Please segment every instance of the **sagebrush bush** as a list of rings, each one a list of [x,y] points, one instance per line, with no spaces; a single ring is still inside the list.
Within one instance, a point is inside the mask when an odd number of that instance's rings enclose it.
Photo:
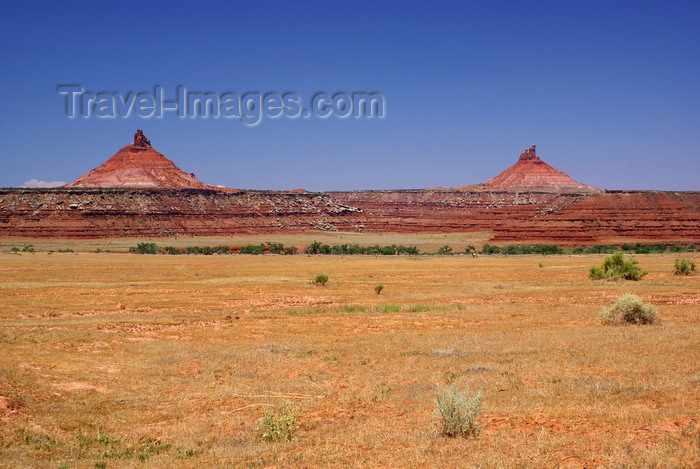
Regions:
[[[644,303],[642,299],[634,295],[628,294],[620,298],[609,308],[604,309],[600,314],[601,321],[605,324],[652,324],[660,322],[660,318],[654,306],[649,304]]]
[[[592,280],[608,279],[617,280],[622,279],[638,281],[648,273],[640,270],[635,259],[625,260],[622,252],[617,252],[612,255],[604,259],[603,263],[601,267],[595,266],[591,266],[589,270],[589,278]]]
[[[439,414],[441,430],[441,434],[448,437],[464,437],[477,436],[483,428],[483,425],[477,422],[483,403],[483,395],[481,391],[471,396],[467,388],[462,391],[459,388],[459,382],[455,382],[443,389],[438,390],[436,398],[436,409]]]
[[[317,274],[315,278],[314,283],[317,285],[324,286],[328,281],[328,275],[324,274]]]
[[[696,266],[694,262],[687,259],[677,258],[675,260],[673,273],[676,275],[694,275],[696,272]]]
[[[298,427],[298,417],[294,408],[288,404],[283,404],[276,409],[274,413],[266,413],[260,428],[261,431],[260,438],[267,441],[290,441],[295,431]]]

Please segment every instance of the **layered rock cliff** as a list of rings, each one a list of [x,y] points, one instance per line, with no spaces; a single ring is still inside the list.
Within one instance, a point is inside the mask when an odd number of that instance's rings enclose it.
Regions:
[[[0,236],[59,237],[93,237],[200,235],[222,236],[240,233],[271,233],[281,231],[323,230],[328,231],[351,231],[364,221],[361,210],[338,202],[325,194],[245,191],[234,192],[202,189],[127,189],[66,188],[62,189],[0,189]]]
[[[586,192],[508,191],[417,190],[413,191],[358,191],[329,193],[335,200],[363,209],[365,229],[373,231],[404,232],[464,232],[489,231],[493,233],[493,241],[557,242],[563,244],[591,244],[623,238],[665,241],[700,240],[700,192],[619,191]]]

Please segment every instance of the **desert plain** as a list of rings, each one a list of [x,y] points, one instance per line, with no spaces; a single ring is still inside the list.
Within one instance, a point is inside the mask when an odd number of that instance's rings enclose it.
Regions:
[[[10,245],[21,247],[25,240],[2,239],[0,255],[0,467],[72,468],[189,467],[236,468],[291,467],[620,467],[699,467],[700,458],[700,281],[698,276],[673,276],[674,254],[632,255],[649,274],[640,281],[594,281],[587,279],[588,267],[600,264],[604,255],[508,256],[472,256],[140,255],[123,252],[133,240],[34,240],[35,252],[10,253]],[[483,405],[478,421],[485,427],[475,438],[442,437],[435,403],[436,393],[455,382],[471,392],[483,392]],[[614,326],[600,324],[598,312],[629,292],[656,306],[663,320],[660,325]],[[262,440],[264,414],[278,412],[282,405],[297,419],[290,441]],[[443,244],[472,244],[481,240],[423,234],[389,239],[426,248]],[[329,276],[325,287],[312,283],[317,273]],[[167,243],[186,246],[191,240],[172,238]],[[248,239],[227,239],[231,244],[255,241]],[[284,238],[285,244],[313,240]],[[681,255],[697,262],[697,252]],[[54,253],[63,246],[76,252]],[[385,287],[378,295],[373,288],[380,283]]]

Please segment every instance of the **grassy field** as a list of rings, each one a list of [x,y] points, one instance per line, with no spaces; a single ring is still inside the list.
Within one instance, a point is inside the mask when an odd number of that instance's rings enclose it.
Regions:
[[[91,468],[435,467],[698,467],[700,460],[700,278],[671,275],[675,255],[635,255],[648,276],[638,282],[588,281],[587,269],[605,256],[440,257],[230,256],[146,256],[112,253],[0,254],[0,467]],[[435,410],[436,390],[457,381],[485,395],[480,421],[487,428],[475,439],[441,437]],[[603,326],[597,312],[628,292],[656,305],[664,321],[655,326]],[[290,441],[268,442],[260,439],[264,415],[287,403],[299,424]],[[327,286],[315,286],[312,281],[320,272],[329,276]],[[373,290],[379,282],[386,286],[380,295]]]

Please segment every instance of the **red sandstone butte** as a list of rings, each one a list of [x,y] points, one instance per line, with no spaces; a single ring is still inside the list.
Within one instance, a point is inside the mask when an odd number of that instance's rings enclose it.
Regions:
[[[135,188],[190,189],[213,189],[214,187],[205,184],[196,179],[195,174],[183,172],[169,159],[151,147],[150,141],[139,128],[135,134],[133,143],[122,148],[114,155],[98,167],[97,167],[64,187],[119,188]]]
[[[460,190],[484,190],[488,191],[511,190],[518,190],[522,191],[531,190],[544,190],[558,192],[599,192],[600,189],[574,181],[571,177],[547,164],[536,155],[536,147],[533,145],[521,154],[517,162],[497,176],[490,179],[485,183],[471,186],[461,186]]]

